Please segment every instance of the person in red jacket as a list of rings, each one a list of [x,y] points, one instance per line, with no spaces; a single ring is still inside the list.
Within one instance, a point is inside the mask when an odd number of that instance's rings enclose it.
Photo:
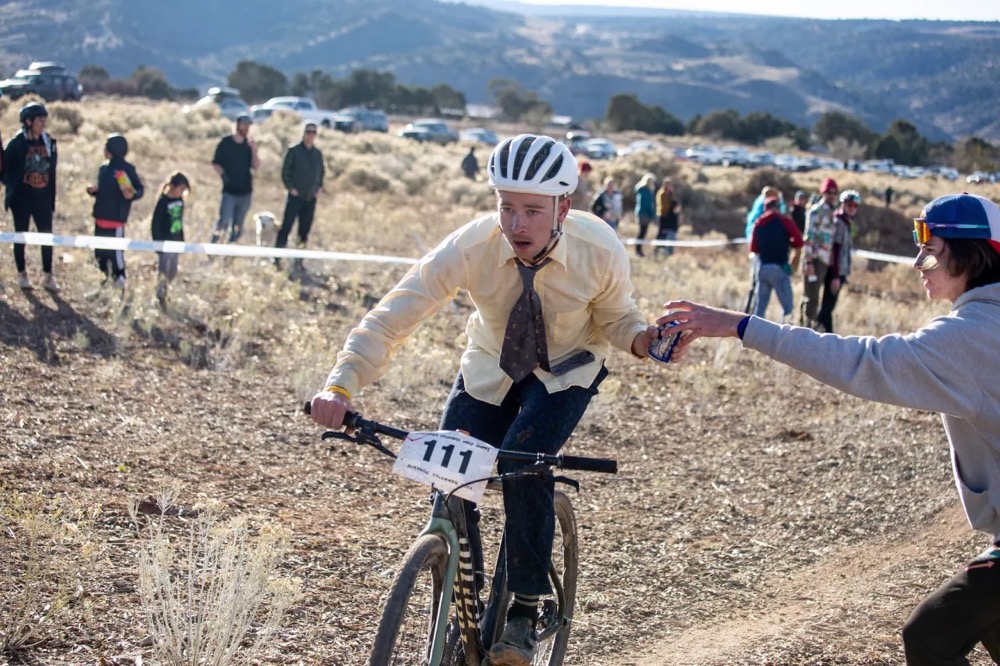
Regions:
[[[789,320],[793,311],[793,294],[790,276],[799,262],[803,239],[794,221],[780,212],[780,198],[773,196],[766,199],[764,203],[764,212],[755,222],[751,233],[750,250],[759,257],[758,272],[753,300],[753,314],[764,319],[772,291],[776,293],[783,310],[782,324]],[[795,251],[789,262],[790,248]]]

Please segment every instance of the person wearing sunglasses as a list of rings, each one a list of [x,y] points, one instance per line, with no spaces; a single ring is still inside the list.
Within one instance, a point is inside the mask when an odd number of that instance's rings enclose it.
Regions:
[[[281,225],[275,244],[275,248],[285,248],[293,226],[298,218],[298,247],[305,248],[314,219],[317,199],[322,192],[325,173],[323,154],[315,145],[317,125],[310,122],[305,125],[301,142],[288,150],[284,158],[281,174],[283,184],[288,192]],[[296,259],[293,265],[296,271],[302,270],[302,259]],[[281,268],[280,258],[274,258],[274,266]]]
[[[983,644],[995,662],[1000,663],[1000,379],[1000,250],[1000,208],[988,198],[964,193],[943,196],[929,203],[914,222],[913,235],[918,251],[914,264],[929,298],[951,302],[951,310],[911,334],[845,337],[771,322],[761,318],[686,301],[668,302],[658,324],[676,322],[683,335],[677,351],[683,352],[695,340],[702,337],[739,337],[743,344],[843,392],[877,402],[941,413],[950,451],[955,482],[969,525],[990,537],[985,549],[920,603],[901,630],[907,665],[926,666],[969,664],[966,657],[977,643]]]
[[[834,225],[829,263],[823,279],[823,288],[820,309],[816,316],[814,328],[821,332],[833,332],[833,312],[837,304],[842,287],[846,284],[851,270],[851,252],[853,235],[852,224],[860,208],[861,196],[857,190],[846,190],[839,195],[840,206],[834,212]]]

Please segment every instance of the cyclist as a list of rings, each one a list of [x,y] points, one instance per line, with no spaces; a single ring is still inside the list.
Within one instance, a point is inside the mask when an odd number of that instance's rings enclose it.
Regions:
[[[461,360],[461,368],[445,406],[440,428],[464,431],[499,448],[554,454],[565,444],[608,371],[604,366],[610,344],[643,358],[657,330],[648,324],[633,300],[627,253],[609,225],[587,213],[570,209],[570,197],[577,185],[577,161],[565,145],[548,137],[525,134],[500,142],[488,160],[489,185],[496,191],[497,210],[463,225],[420,260],[349,335],[323,390],[312,399],[312,418],[328,428],[339,428],[356,392],[383,374],[392,350],[424,320],[454,297],[458,289],[467,289],[476,308],[466,325],[468,343]],[[548,576],[554,530],[553,481],[532,474],[503,480],[509,589],[515,594],[503,635],[490,652],[492,666],[517,666],[531,663],[535,649],[538,597],[551,592]],[[500,472],[505,475],[522,465],[502,462]]]
[[[698,337],[739,337],[744,344],[848,394],[880,402],[941,413],[950,448],[955,482],[970,526],[991,536],[991,545],[916,607],[902,630],[906,662],[912,666],[968,665],[966,656],[979,641],[1000,664],[1000,382],[1000,358],[995,354],[1000,326],[1000,208],[988,199],[967,193],[942,196],[928,204],[914,224],[914,238],[919,250],[914,265],[930,298],[951,301],[951,311],[911,334],[875,337],[841,337],[797,327],[783,327],[759,318],[684,301],[667,303],[668,312],[659,322],[679,321],[679,329],[689,331],[678,346],[685,347]]]

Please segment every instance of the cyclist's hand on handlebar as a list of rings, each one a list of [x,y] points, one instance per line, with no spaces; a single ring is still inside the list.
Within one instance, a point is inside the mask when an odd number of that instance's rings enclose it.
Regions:
[[[347,413],[356,411],[348,398],[342,394],[324,390],[316,394],[311,400],[311,416],[316,423],[335,430],[343,427],[344,419]]]

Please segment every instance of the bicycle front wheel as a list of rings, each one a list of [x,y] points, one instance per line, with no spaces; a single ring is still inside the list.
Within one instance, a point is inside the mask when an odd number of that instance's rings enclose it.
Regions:
[[[409,666],[429,663],[438,621],[447,622],[447,617],[441,617],[441,604],[451,602],[442,598],[448,560],[448,548],[444,539],[436,535],[424,535],[417,539],[406,554],[393,580],[377,630],[369,662],[370,666]]]
[[[556,530],[553,545],[550,579],[554,594],[542,597],[539,613],[538,628],[539,638],[533,666],[561,666],[566,654],[575,605],[578,573],[578,546],[575,516],[570,500],[565,494],[557,491],[554,495],[554,506],[556,521]],[[498,571],[502,578],[497,596],[497,618],[489,644],[495,643],[501,636],[504,624],[506,610],[512,600],[512,595],[506,587],[506,577]]]

